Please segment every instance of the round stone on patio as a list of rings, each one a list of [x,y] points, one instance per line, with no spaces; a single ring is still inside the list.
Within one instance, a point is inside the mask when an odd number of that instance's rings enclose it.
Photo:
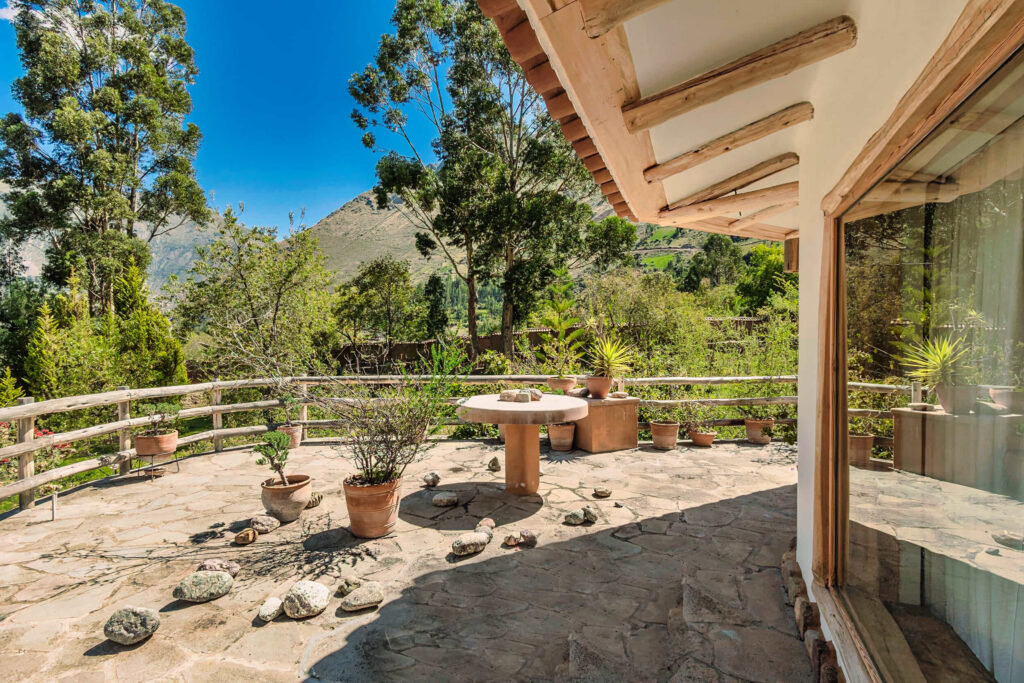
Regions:
[[[134,607],[127,607],[116,610],[109,618],[104,627],[104,635],[110,640],[122,645],[131,645],[139,642],[151,636],[160,626],[159,614],[154,610],[148,608]]]
[[[283,599],[283,608],[286,615],[294,619],[304,618],[314,616],[324,611],[329,603],[330,591],[327,586],[313,581],[299,581],[286,592]]]
[[[176,586],[173,592],[173,597],[178,600],[196,603],[208,602],[224,595],[229,592],[233,584],[233,578],[229,573],[222,571],[196,571],[185,578]]]
[[[259,534],[268,534],[281,526],[281,522],[275,517],[268,515],[258,515],[251,518],[249,526]]]
[[[450,491],[441,491],[434,495],[432,499],[432,505],[439,507],[452,507],[458,504],[459,498],[457,493]]]
[[[283,611],[283,604],[282,600],[276,597],[268,597],[261,606],[258,613],[258,618],[264,622],[270,622],[277,618]]]
[[[375,606],[381,603],[384,597],[381,584],[377,582],[371,581],[365,583],[347,595],[341,600],[340,605],[343,610],[352,612],[357,611]]]
[[[197,567],[197,571],[216,571],[228,573],[231,577],[235,577],[241,568],[239,563],[232,561],[219,558],[206,559]]]

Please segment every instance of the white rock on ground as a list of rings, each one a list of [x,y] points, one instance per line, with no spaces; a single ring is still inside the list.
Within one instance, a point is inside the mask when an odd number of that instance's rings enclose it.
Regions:
[[[441,478],[440,473],[436,471],[431,471],[423,476],[423,480],[426,486],[433,488],[437,486],[440,482]]]
[[[585,521],[595,523],[598,521],[598,517],[597,512],[595,508],[589,505],[585,505],[581,511],[583,513]]]
[[[612,491],[609,487],[603,486],[598,486],[593,489],[593,495],[598,498],[606,498],[611,497]]]
[[[286,592],[283,599],[283,608],[286,615],[294,619],[303,618],[317,615],[325,610],[329,602],[331,592],[327,586],[313,581],[299,581]]]
[[[110,616],[104,627],[104,634],[109,640],[124,645],[131,645],[139,642],[152,635],[160,626],[159,614],[154,610],[148,608],[132,607],[126,607],[117,610]]]
[[[225,572],[235,577],[241,568],[239,563],[233,561],[215,558],[205,560],[197,567],[197,571],[218,571]]]
[[[478,525],[475,530],[475,533],[482,533],[487,536],[489,543],[493,538],[494,532],[492,528],[482,525]]]
[[[357,611],[375,606],[381,603],[384,597],[381,583],[371,581],[364,583],[343,598],[340,603],[342,609],[352,612]]]
[[[250,521],[249,527],[255,529],[258,534],[266,534],[271,532],[280,527],[281,523],[278,519],[269,515],[256,515]]]
[[[520,547],[535,547],[537,544],[537,535],[534,531],[524,529],[520,531]]]
[[[362,586],[364,582],[364,580],[353,574],[348,574],[341,577],[335,592],[336,597],[343,597],[347,595]]]
[[[283,601],[276,597],[268,597],[261,606],[258,613],[258,618],[264,622],[270,622],[277,618],[283,611]]]
[[[233,578],[229,573],[221,571],[196,571],[181,581],[175,588],[173,592],[173,597],[178,600],[196,603],[211,601],[224,595],[229,592],[233,584]]]
[[[473,554],[482,551],[490,541],[490,537],[485,533],[478,531],[464,534],[455,540],[452,544],[452,552],[457,556],[463,556]]]
[[[573,525],[574,526],[583,524],[586,520],[583,510],[573,510],[566,514],[564,518],[564,522],[569,525]]]
[[[432,499],[433,505],[439,507],[451,507],[457,505],[459,499],[457,493],[450,491],[441,491],[434,495]]]

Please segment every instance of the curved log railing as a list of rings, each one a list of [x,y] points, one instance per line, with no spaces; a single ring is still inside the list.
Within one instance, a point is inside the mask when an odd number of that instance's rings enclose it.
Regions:
[[[212,440],[215,453],[223,450],[223,439],[260,434],[268,430],[266,425],[223,428],[222,415],[284,407],[284,399],[271,399],[238,403],[220,403],[224,391],[298,384],[308,386],[331,384],[385,385],[398,383],[404,378],[400,375],[368,375],[363,376],[306,376],[218,381],[196,384],[136,389],[124,387],[102,393],[58,398],[36,402],[31,398],[19,398],[18,405],[0,409],[0,422],[16,422],[18,435],[16,443],[0,449],[0,459],[18,457],[18,481],[0,487],[0,500],[18,494],[20,508],[32,507],[34,499],[33,489],[44,484],[100,468],[119,466],[120,474],[127,474],[136,455],[130,439],[130,428],[149,424],[150,417],[130,418],[130,402],[209,393],[209,405],[180,410],[178,417],[184,419],[211,416],[213,429],[179,437],[178,446]],[[119,451],[44,471],[38,474],[34,472],[34,453],[44,448],[71,443],[117,432]],[[118,421],[35,438],[35,419],[40,416],[110,406],[118,406]],[[617,383],[620,391],[632,386],[709,386],[751,383],[794,384],[798,378],[794,375],[780,376],[706,377],[655,377],[623,378]],[[796,395],[746,398],[712,398],[671,400],[645,399],[639,403],[649,407],[665,407],[696,403],[719,407],[773,405],[796,405]],[[457,378],[462,384],[544,384],[550,375],[467,375]],[[893,385],[850,383],[850,389],[885,394],[907,393],[915,400],[920,400],[920,385]],[[333,423],[328,420],[309,420],[307,412],[308,402],[300,406],[298,423],[308,428],[324,427]],[[887,411],[851,409],[850,415],[886,416]],[[739,419],[712,420],[716,426],[743,424]]]

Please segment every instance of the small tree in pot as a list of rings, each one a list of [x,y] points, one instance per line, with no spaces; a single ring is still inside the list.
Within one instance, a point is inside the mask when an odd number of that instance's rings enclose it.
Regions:
[[[296,448],[301,445],[303,433],[303,425],[295,423],[299,420],[299,411],[303,403],[301,398],[289,393],[285,393],[280,398],[285,414],[285,422],[276,427],[276,431],[281,432],[289,436],[291,448]]]
[[[591,397],[601,399],[606,398],[610,392],[611,387],[615,377],[620,376],[630,371],[635,355],[632,347],[611,336],[598,337],[591,347],[589,355],[589,363],[591,371],[591,375],[587,377],[587,387]]]
[[[567,269],[563,268],[555,271],[555,280],[548,288],[548,298],[545,302],[545,311],[539,322],[552,330],[541,335],[541,344],[536,353],[537,358],[548,370],[556,373],[556,377],[548,378],[547,385],[553,390],[567,392],[575,386],[577,381],[575,376],[565,376],[569,372],[576,372],[582,343],[583,328],[571,329],[581,321],[570,314],[576,300],[572,295],[572,282]]]
[[[298,474],[286,475],[284,469],[287,462],[291,441],[289,435],[279,431],[271,431],[263,434],[262,441],[253,448],[260,455],[256,464],[268,466],[277,476],[264,480],[261,485],[261,498],[267,512],[282,522],[290,522],[297,519],[310,500],[312,492],[311,479],[308,475]]]
[[[134,433],[134,444],[137,456],[147,457],[169,455],[176,452],[178,437],[178,431],[173,427],[178,417],[180,410],[179,406],[169,403],[142,405],[141,411],[147,419],[147,424]]]

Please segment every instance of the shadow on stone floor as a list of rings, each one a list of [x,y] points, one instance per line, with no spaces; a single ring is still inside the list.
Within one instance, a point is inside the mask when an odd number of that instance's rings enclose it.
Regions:
[[[505,495],[503,484],[488,482],[458,482],[444,484],[435,488],[423,487],[403,497],[399,507],[399,519],[416,526],[433,527],[443,525],[446,530],[473,530],[478,522],[477,517],[490,516],[498,526],[509,525],[525,520],[541,511],[545,502],[539,495],[516,497]],[[457,493],[459,498],[458,505],[451,507],[438,507],[433,505],[432,498],[441,491],[451,491]],[[475,511],[481,513],[476,517],[472,516]]]
[[[785,605],[778,563],[795,531],[795,486],[784,486],[613,527],[597,524],[589,533],[529,549],[503,551],[498,557],[479,557],[422,575],[378,611],[339,615],[360,625],[309,645],[304,661],[310,681],[521,680],[810,681],[812,669],[797,634],[792,611]],[[499,526],[493,545],[505,531]]]

